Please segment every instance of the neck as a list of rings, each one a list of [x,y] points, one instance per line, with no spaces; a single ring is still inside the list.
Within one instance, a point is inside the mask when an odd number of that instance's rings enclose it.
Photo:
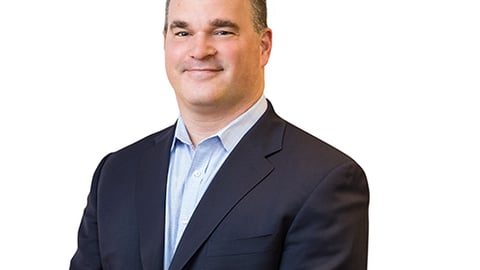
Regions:
[[[254,105],[260,97],[242,105],[238,104],[240,106],[231,107],[227,110],[211,109],[213,110],[184,110],[180,109],[181,115],[193,145],[196,146],[203,140],[211,136],[219,131],[241,115]]]

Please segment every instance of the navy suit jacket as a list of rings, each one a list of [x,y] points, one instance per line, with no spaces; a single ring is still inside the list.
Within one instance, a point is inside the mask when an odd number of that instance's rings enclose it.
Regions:
[[[364,172],[351,158],[325,143],[290,124],[277,116],[270,103],[267,111],[242,139],[221,167],[194,212],[179,244],[170,266],[170,270],[191,269],[220,270],[268,270],[272,269],[361,270],[367,267],[368,214],[369,194],[367,182]],[[175,127],[172,126],[105,157],[96,169],[78,235],[78,248],[71,261],[70,270],[91,270],[95,269],[116,270],[163,270],[164,238],[165,194],[170,152]]]

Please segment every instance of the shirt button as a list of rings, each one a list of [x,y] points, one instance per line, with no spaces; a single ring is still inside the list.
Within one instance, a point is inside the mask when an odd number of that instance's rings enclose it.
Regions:
[[[199,170],[195,170],[193,173],[193,176],[198,177],[202,174],[201,173]]]
[[[182,225],[186,225],[188,222],[188,220],[186,219],[182,219],[181,221]]]

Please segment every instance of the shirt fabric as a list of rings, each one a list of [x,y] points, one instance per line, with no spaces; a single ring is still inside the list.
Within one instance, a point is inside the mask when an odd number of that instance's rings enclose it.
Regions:
[[[265,97],[263,95],[252,107],[233,121],[228,125],[215,134],[201,141],[196,148],[193,146],[181,116],[178,119],[176,127],[174,139],[172,143],[166,194],[164,264],[164,269],[168,269],[176,248],[189,221],[196,207],[212,180],[223,163],[234,148],[241,139],[263,114],[266,110],[268,105]]]

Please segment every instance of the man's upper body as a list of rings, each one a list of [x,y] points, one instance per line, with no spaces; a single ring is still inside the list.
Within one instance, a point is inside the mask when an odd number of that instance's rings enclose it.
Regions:
[[[96,170],[79,232],[79,245],[71,263],[71,270],[92,269],[262,269],[366,269],[368,228],[368,186],[362,169],[348,156],[281,119],[263,97],[264,85],[264,69],[269,59],[272,46],[272,31],[266,26],[266,4],[264,0],[167,0],[164,36],[165,61],[167,76],[174,89],[181,117],[175,125],[141,140],[104,158]],[[233,136],[223,136],[225,132],[238,132]],[[195,182],[196,177],[203,176],[204,181]]]
[[[339,151],[279,118],[270,105],[268,109],[240,141],[219,169],[199,202],[184,231],[170,265],[170,270],[191,269],[240,269],[259,270],[280,269],[357,270],[366,269],[368,234],[368,186],[362,169],[351,159]],[[170,127],[106,157],[96,171],[79,233],[79,247],[72,261],[71,270],[103,269],[128,270],[136,269],[149,270],[164,269],[164,239],[167,180],[171,149],[176,127]]]

